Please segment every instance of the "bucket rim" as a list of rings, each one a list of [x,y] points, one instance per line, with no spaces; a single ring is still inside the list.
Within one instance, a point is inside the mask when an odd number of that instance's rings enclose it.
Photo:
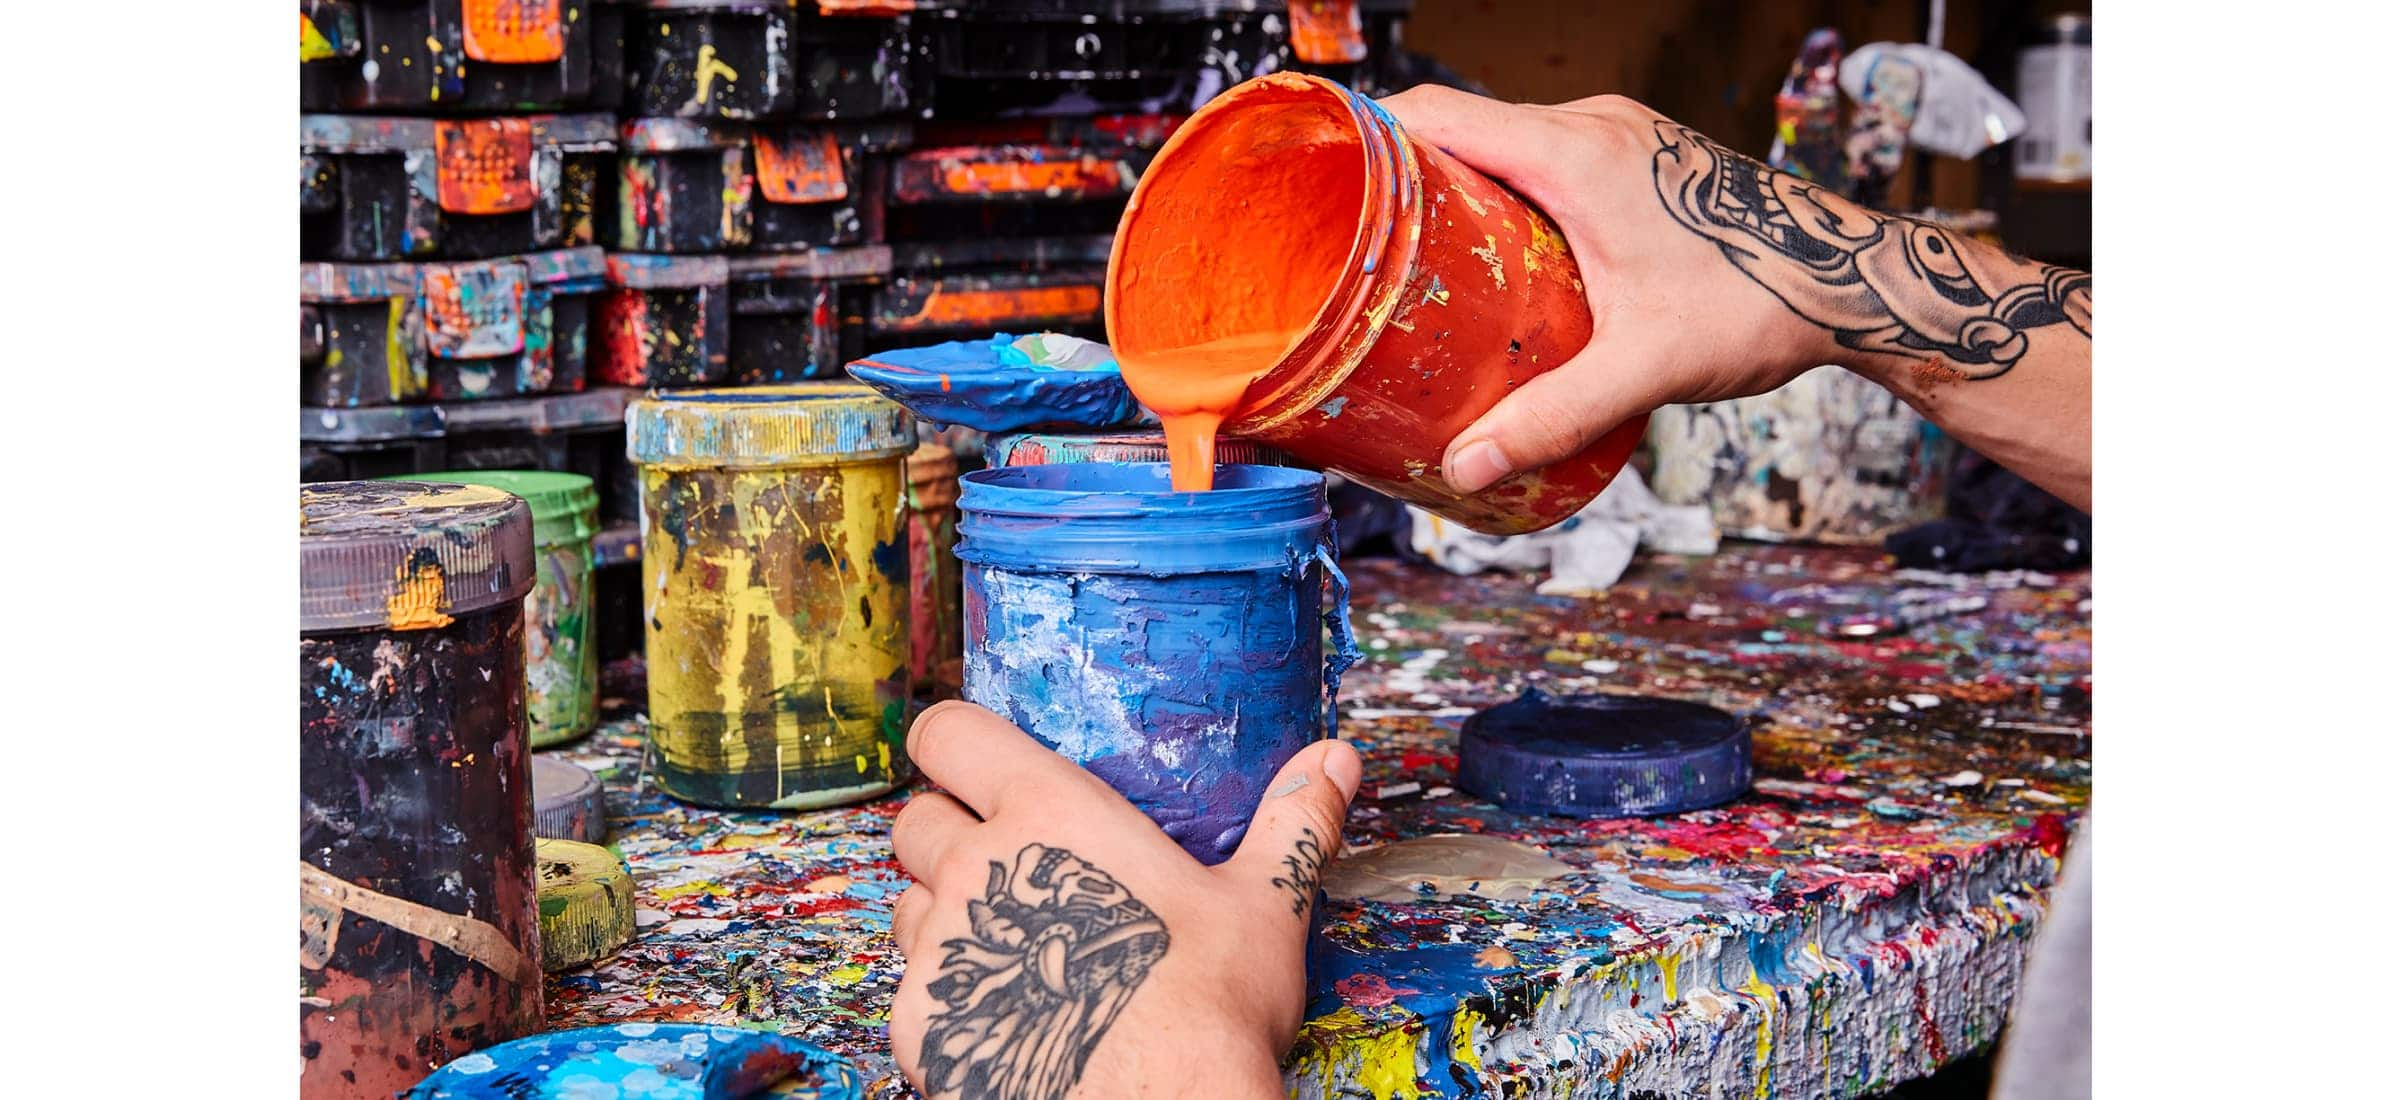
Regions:
[[[1294,467],[1226,465],[1216,467],[1216,489],[1206,492],[1170,491],[1168,462],[1072,463],[998,467],[974,471],[961,477],[957,556],[967,563],[1016,571],[1162,575],[1264,569],[1301,569],[1330,538],[1331,515],[1322,474]]]

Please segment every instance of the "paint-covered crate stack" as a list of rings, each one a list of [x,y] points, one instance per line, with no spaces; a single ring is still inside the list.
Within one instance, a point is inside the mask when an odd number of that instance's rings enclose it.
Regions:
[[[1391,94],[1419,82],[1410,75],[1415,67],[1404,50],[1404,28],[1413,8],[1413,0],[1288,0],[1291,68],[1327,77],[1374,97]]]
[[[1285,67],[1289,55],[1285,4],[1277,0],[948,0],[936,14],[924,16],[941,104],[969,103],[982,115],[1187,110],[1231,84]]]
[[[1059,331],[1094,337],[1101,334],[1102,283],[1113,231],[1140,172],[1183,115],[1145,114],[931,124],[920,130],[925,145],[898,156],[889,171],[888,221],[894,273],[874,298],[871,333],[876,348],[906,346],[998,331]]]
[[[609,383],[660,388],[828,378],[863,350],[863,320],[870,292],[888,273],[884,213],[888,157],[913,143],[913,123],[931,109],[924,39],[903,4],[742,0],[648,0],[631,10],[625,34],[627,84],[615,204],[602,236],[615,255],[602,320],[598,376]]]
[[[616,5],[603,0],[300,0],[300,102],[303,111],[355,111],[490,113],[551,110],[590,103],[619,68],[620,16]]]

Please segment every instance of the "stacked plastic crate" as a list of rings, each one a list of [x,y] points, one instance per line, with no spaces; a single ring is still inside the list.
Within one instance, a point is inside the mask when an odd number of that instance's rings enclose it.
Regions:
[[[615,125],[610,109],[621,88],[620,9],[590,0],[302,0],[301,13],[301,476],[309,480],[518,465],[517,452],[538,451],[550,466],[620,483],[620,462],[608,462],[608,439],[619,440],[623,395],[590,389],[592,316],[606,276],[596,227],[614,177]],[[628,504],[618,499],[611,511],[628,519]]]
[[[1056,330],[1102,338],[1101,291],[1113,227],[1140,173],[1185,114],[1238,80],[1295,66],[1379,95],[1410,83],[1400,33],[1406,0],[993,0],[301,0],[301,424],[303,481],[457,469],[538,468],[585,473],[601,488],[600,566],[624,565],[636,551],[637,494],[623,452],[622,411],[645,388],[826,379],[869,351],[993,333]],[[601,652],[616,656],[637,645],[637,615],[602,625]],[[598,580],[602,593],[636,589],[636,577],[602,567]]]
[[[654,387],[786,381],[833,376],[864,351],[863,317],[871,292],[890,272],[883,216],[887,155],[911,144],[913,122],[931,111],[923,39],[910,18],[885,4],[775,0],[648,0],[630,10],[626,35],[627,77],[617,206],[602,236],[612,251],[600,326],[599,377],[613,384]]]
[[[875,297],[870,319],[875,350],[1006,331],[1056,330],[1097,337],[1101,330],[1101,291],[1111,232],[1144,164],[1190,108],[1234,82],[1284,67],[1286,40],[1280,5],[1233,0],[946,0],[938,11],[916,16],[926,33],[939,106],[938,119],[919,128],[917,147],[899,156],[889,171],[888,218],[895,273]]]

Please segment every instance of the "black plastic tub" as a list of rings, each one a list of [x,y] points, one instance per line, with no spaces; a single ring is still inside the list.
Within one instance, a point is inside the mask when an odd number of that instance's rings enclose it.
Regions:
[[[302,262],[299,269],[302,325],[299,404],[312,407],[345,408],[399,404],[423,398],[427,384],[421,332],[421,278],[417,265],[405,263],[353,264]]]
[[[663,388],[721,383],[729,374],[730,320],[727,259],[721,255],[677,256],[616,253],[608,256],[608,290],[601,296],[593,370],[595,378],[605,384]]]
[[[625,103],[631,113],[643,117],[744,120],[795,118],[830,120],[928,113],[924,49],[906,16],[822,15],[814,6],[764,0],[648,0],[630,13],[624,48],[631,86]]]
[[[586,103],[593,89],[591,0],[548,0],[544,3],[512,0],[301,0],[301,110],[306,111],[401,111],[435,113],[479,113],[562,109]]]
[[[732,381],[742,384],[775,383],[840,377],[847,362],[864,357],[869,329],[867,321],[876,288],[885,283],[890,271],[890,250],[886,244],[849,249],[741,257],[730,261],[731,314],[730,369]]]
[[[614,144],[611,119],[597,115],[457,119],[391,118],[350,115],[302,115],[301,120],[301,245],[304,258],[357,261],[408,259],[478,259],[593,242],[599,181],[606,178]]]
[[[424,265],[422,272],[423,326],[429,397],[440,402],[475,401],[581,389],[585,383],[591,299],[606,286],[604,252],[593,246],[491,260]]]

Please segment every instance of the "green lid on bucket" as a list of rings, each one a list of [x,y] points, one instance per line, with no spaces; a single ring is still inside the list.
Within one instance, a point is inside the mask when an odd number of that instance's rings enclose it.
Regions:
[[[593,480],[586,476],[572,473],[532,470],[467,470],[404,475],[383,479],[445,484],[475,485],[499,489],[524,499],[531,510],[534,540],[544,546],[590,538],[595,533],[598,496]]]
[[[914,450],[917,441],[912,415],[902,406],[860,383],[827,381],[795,384],[659,391],[633,403],[626,413],[628,457],[636,464],[687,468],[738,467],[754,468],[835,463],[902,456]]]

